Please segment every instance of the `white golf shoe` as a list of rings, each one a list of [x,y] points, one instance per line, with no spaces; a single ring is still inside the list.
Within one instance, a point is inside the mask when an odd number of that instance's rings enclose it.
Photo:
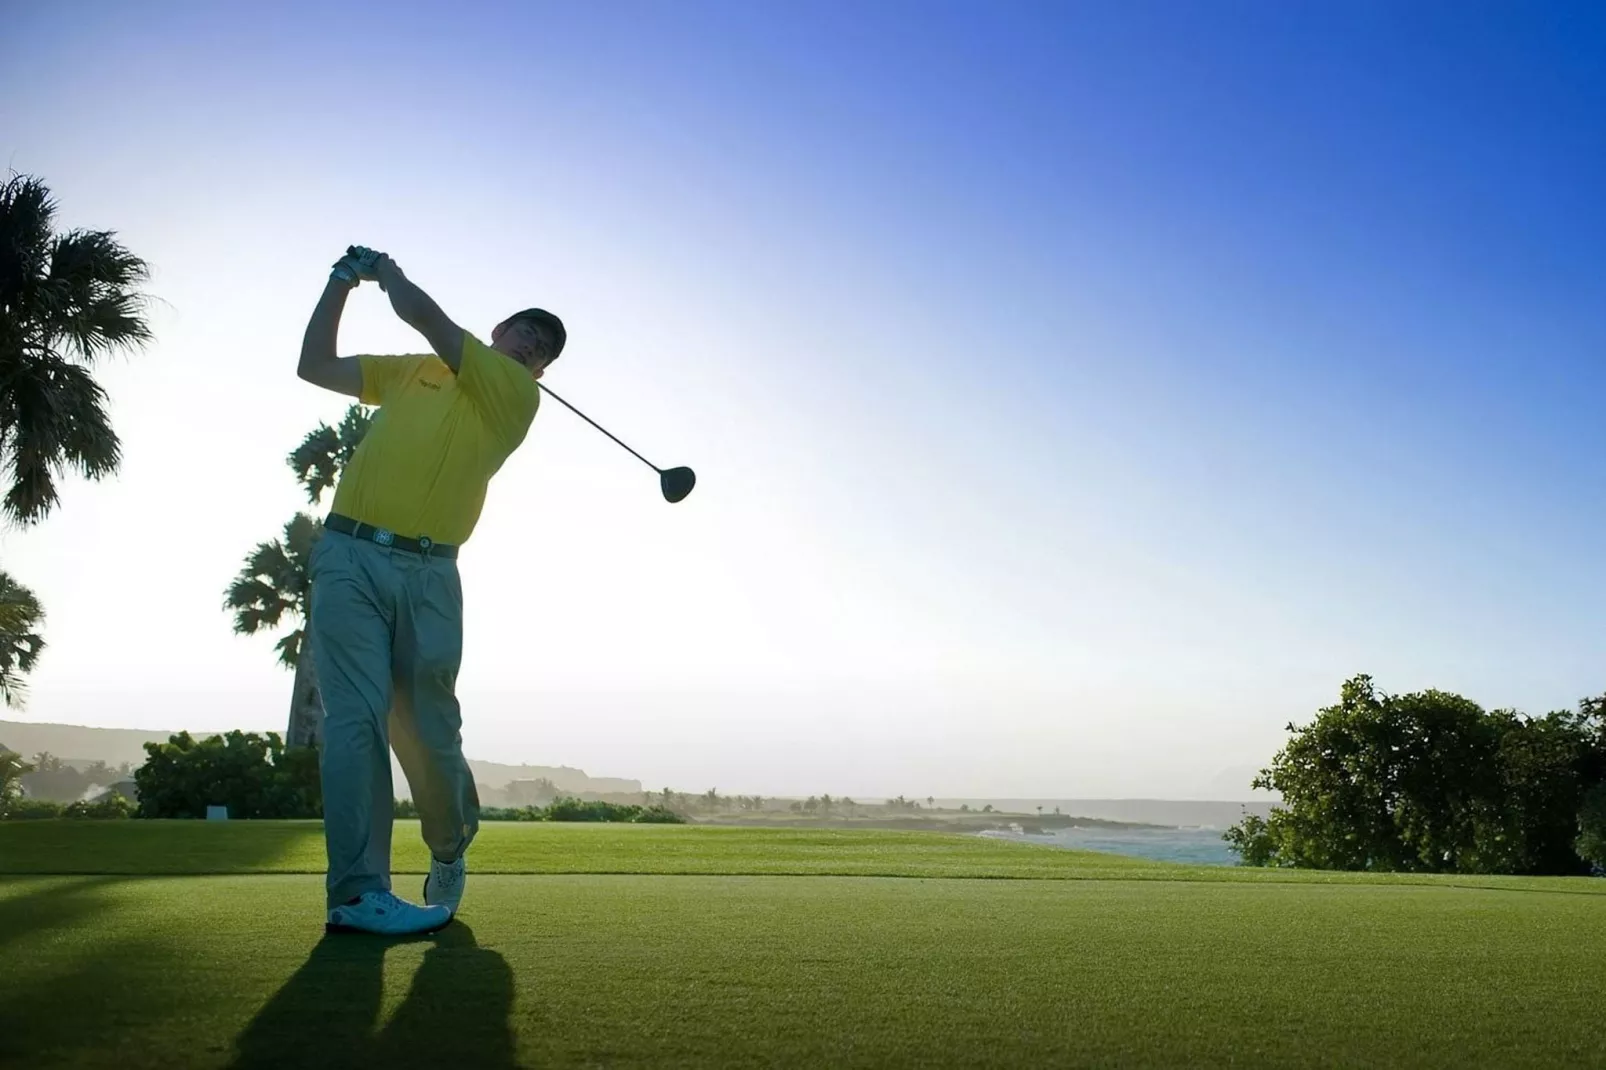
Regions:
[[[427,905],[445,907],[451,915],[455,915],[462,899],[466,882],[466,863],[463,855],[450,864],[440,862],[432,857],[430,870],[424,885],[424,898]]]
[[[363,894],[353,901],[338,906],[327,912],[326,933],[365,933],[396,936],[430,933],[445,927],[452,919],[452,913],[444,907],[412,904],[387,891],[374,891]]]

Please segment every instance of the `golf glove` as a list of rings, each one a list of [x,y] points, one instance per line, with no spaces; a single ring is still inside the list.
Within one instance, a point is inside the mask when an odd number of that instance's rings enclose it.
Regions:
[[[351,262],[355,267],[359,278],[368,281],[378,281],[377,268],[379,261],[385,257],[383,253],[366,247],[356,246],[348,247],[346,260]]]
[[[362,278],[359,265],[354,258],[348,255],[335,262],[331,271],[331,278],[339,280],[352,286],[358,286]]]

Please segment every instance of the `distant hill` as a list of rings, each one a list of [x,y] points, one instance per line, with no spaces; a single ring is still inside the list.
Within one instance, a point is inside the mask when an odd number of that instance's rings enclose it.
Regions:
[[[601,794],[642,792],[642,784],[639,780],[590,776],[581,769],[564,766],[554,767],[530,765],[510,765],[470,759],[469,764],[476,783],[499,789],[514,780],[546,778],[562,791]]]
[[[126,761],[137,768],[146,761],[145,742],[164,742],[178,730],[114,729],[0,720],[0,745],[28,757],[45,750],[78,768],[100,760],[114,767]],[[642,792],[639,780],[590,776],[581,769],[563,766],[510,765],[469,759],[476,783],[498,790],[513,780],[546,778],[562,791],[595,794]],[[408,797],[406,781],[392,755],[393,780],[397,797]]]
[[[164,742],[175,732],[150,729],[112,729],[41,723],[15,722],[0,720],[0,745],[27,757],[43,751],[54,755],[75,766],[84,766],[100,759],[115,768],[125,761],[136,767],[144,763],[147,756],[143,748],[145,742]]]

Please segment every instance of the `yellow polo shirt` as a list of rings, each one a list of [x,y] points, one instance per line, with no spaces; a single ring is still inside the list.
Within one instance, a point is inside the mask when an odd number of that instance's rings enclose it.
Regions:
[[[333,500],[332,511],[409,538],[427,537],[440,544],[461,545],[469,538],[481,513],[489,480],[524,440],[539,405],[539,391],[528,369],[465,332],[460,368],[456,374],[435,355],[361,356],[362,403],[379,406],[367,433],[342,472]]]

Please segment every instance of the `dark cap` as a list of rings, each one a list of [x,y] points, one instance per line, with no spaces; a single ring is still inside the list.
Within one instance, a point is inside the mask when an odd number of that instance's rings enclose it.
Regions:
[[[562,322],[556,315],[539,308],[531,308],[519,312],[507,318],[505,322],[509,324],[521,321],[529,322],[543,330],[553,341],[553,351],[550,356],[550,360],[555,360],[561,353],[566,343],[566,330]]]

